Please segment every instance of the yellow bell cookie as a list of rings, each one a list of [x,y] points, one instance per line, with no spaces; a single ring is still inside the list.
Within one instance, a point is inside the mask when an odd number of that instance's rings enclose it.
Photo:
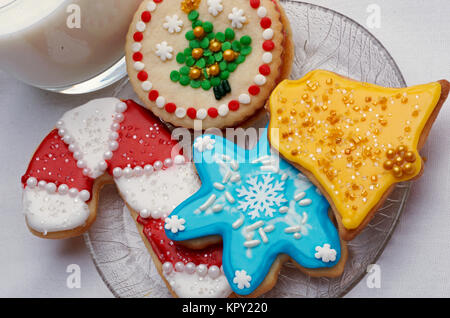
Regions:
[[[410,180],[420,176],[423,166],[422,160],[418,152],[425,142],[432,124],[448,94],[449,84],[446,80],[405,88],[386,88],[345,78],[329,71],[317,70],[309,73],[301,79],[294,81],[285,80],[277,86],[270,97],[269,108],[271,117],[269,138],[272,145],[284,157],[295,165],[317,185],[328,199],[335,213],[343,239],[351,240],[364,228],[398,182]]]

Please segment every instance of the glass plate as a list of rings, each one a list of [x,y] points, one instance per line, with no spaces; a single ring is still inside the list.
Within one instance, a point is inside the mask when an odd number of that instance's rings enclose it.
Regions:
[[[395,62],[380,42],[363,27],[354,21],[338,13],[322,7],[296,1],[281,1],[291,22],[296,51],[292,78],[300,78],[309,71],[319,68],[330,70],[354,79],[390,87],[402,87],[407,86]],[[84,237],[98,271],[108,287],[116,297],[171,297],[159,275],[129,213],[124,213],[124,204],[118,195],[114,186],[108,186],[102,191],[97,220],[90,230]],[[384,205],[361,234],[348,244],[349,256],[344,272],[339,278],[312,278],[302,273],[291,264],[285,264],[275,287],[262,297],[342,297],[365,275],[368,266],[375,263],[382,252],[393,231],[405,204],[409,191],[410,183],[402,183],[397,186]],[[120,97],[138,99],[126,78],[115,90],[115,95]]]

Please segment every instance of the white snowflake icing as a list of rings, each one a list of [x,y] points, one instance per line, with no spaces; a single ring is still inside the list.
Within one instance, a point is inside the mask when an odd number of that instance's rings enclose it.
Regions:
[[[170,47],[166,41],[164,41],[156,45],[156,52],[157,56],[159,56],[162,61],[164,61],[172,59],[173,56],[172,51],[173,53],[173,49],[171,46]]]
[[[209,136],[205,136],[197,138],[194,144],[194,148],[199,152],[203,152],[208,150],[212,150],[216,141]]]
[[[243,198],[245,199],[239,202],[239,209],[248,212],[252,219],[259,217],[261,212],[265,212],[265,216],[273,217],[273,213],[276,211],[275,206],[279,207],[282,203],[287,201],[284,197],[284,182],[275,181],[273,184],[274,177],[271,175],[262,175],[263,182],[258,180],[258,176],[249,178],[246,182],[249,185],[248,190],[244,185],[241,189],[236,189],[239,198]]]
[[[228,18],[231,22],[233,28],[241,29],[243,26],[243,25],[247,20],[245,16],[244,15],[244,11],[243,9],[239,9],[235,7],[231,10],[233,11],[228,15]]]
[[[222,0],[209,0],[207,1],[208,7],[208,11],[211,15],[216,16],[222,12],[223,10]]]
[[[235,271],[235,276],[233,280],[233,283],[237,284],[237,287],[240,289],[249,288],[250,286],[251,276],[247,274],[248,273],[244,270],[240,270]]]
[[[176,15],[172,15],[174,16],[166,16],[165,19],[166,22],[163,25],[164,28],[168,30],[169,33],[173,33],[175,32],[177,33],[181,31],[183,25],[183,21]]]
[[[336,256],[337,254],[336,250],[332,249],[331,248],[330,244],[324,244],[323,247],[319,246],[318,245],[315,249],[317,253],[315,253],[315,257],[316,259],[320,259],[325,263],[332,262],[336,260]]]
[[[176,216],[172,216],[165,219],[165,229],[170,230],[172,233],[176,233],[185,229],[185,226],[182,224],[185,224],[185,219],[181,218],[179,220],[178,216],[174,215]]]

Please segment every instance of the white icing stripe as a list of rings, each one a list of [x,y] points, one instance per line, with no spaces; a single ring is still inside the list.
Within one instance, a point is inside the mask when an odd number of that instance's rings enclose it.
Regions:
[[[32,229],[45,235],[50,232],[54,232],[71,230],[84,225],[90,214],[89,208],[85,201],[82,193],[75,189],[71,189],[66,192],[63,186],[63,194],[59,191],[55,191],[51,193],[44,187],[44,189],[37,187],[31,187],[27,186],[24,190],[23,195],[23,208],[27,223]]]
[[[133,210],[143,212],[148,217],[156,219],[167,217],[173,209],[196,192],[201,185],[192,163],[174,165],[164,170],[159,170],[155,169],[150,165],[144,167],[142,175],[136,176],[133,169],[131,171],[132,176],[128,178],[115,176],[115,181],[120,193]],[[125,169],[121,170],[123,175]]]
[[[229,296],[232,291],[224,274],[223,271],[214,265],[207,268],[205,265],[201,264],[197,266],[192,262],[180,267],[178,263],[174,266],[170,263],[163,263],[163,275],[169,283],[172,290],[176,293],[178,297],[185,298],[199,297],[204,298],[224,298]]]
[[[126,109],[126,104],[115,98],[104,98],[91,101],[84,105],[65,113],[57,125],[59,129],[59,134],[65,143],[69,145],[69,150],[73,152],[73,156],[77,161],[77,166],[82,169],[84,174],[94,179],[103,174],[107,167],[105,160],[112,155],[110,153],[118,149],[118,144],[116,140],[118,134],[111,134],[120,128],[120,124],[124,119],[123,113]]]

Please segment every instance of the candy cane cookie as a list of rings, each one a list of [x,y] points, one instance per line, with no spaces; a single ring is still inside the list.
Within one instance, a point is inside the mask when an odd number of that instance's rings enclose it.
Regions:
[[[23,209],[27,225],[32,233],[42,238],[61,239],[77,236],[88,230],[95,220],[100,190],[105,184],[114,183],[133,216],[157,268],[173,295],[181,297],[227,297],[232,293],[221,268],[221,244],[202,250],[191,250],[173,243],[166,236],[160,225],[176,206],[195,192],[201,186],[191,163],[187,163],[176,142],[172,140],[170,131],[148,111],[131,100],[122,101],[113,97],[95,100],[65,113],[34,153],[23,179]]]

